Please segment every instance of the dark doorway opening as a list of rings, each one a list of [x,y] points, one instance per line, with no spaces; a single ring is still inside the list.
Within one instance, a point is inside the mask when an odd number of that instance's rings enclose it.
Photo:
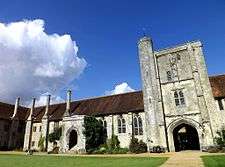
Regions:
[[[175,151],[190,150],[200,150],[199,139],[197,130],[193,127],[187,124],[182,124],[178,126],[173,130],[173,135],[174,141]]]
[[[69,138],[69,149],[73,148],[77,143],[77,134],[76,130],[72,130],[70,133]]]

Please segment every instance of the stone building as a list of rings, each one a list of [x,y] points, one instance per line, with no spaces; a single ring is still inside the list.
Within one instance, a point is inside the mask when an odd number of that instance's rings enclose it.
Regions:
[[[83,134],[83,124],[85,116],[94,116],[102,120],[106,129],[108,139],[113,134],[117,135],[120,142],[120,147],[128,147],[133,133],[136,138],[146,143],[150,152],[155,146],[159,146],[169,151],[177,151],[190,149],[197,150],[203,150],[210,146],[214,145],[213,139],[218,131],[225,127],[225,75],[212,76],[208,76],[207,70],[202,49],[202,45],[199,41],[195,42],[189,42],[182,45],[164,49],[158,51],[154,51],[151,38],[144,37],[139,40],[138,45],[143,91],[139,91],[122,94],[94,98],[72,101],[71,98],[71,91],[67,91],[67,99],[65,103],[55,104],[51,105],[51,97],[47,96],[46,106],[35,107],[35,98],[33,104],[29,112],[25,107],[23,113],[25,117],[21,117],[21,121],[26,120],[26,129],[24,135],[24,150],[32,149],[39,150],[38,144],[40,139],[44,137],[45,139],[44,145],[47,151],[51,151],[53,148],[53,143],[48,142],[48,135],[60,127],[62,128],[62,135],[59,141],[54,144],[60,148],[60,152],[73,152],[80,153],[85,152],[85,137]],[[6,121],[12,120],[12,117],[7,117]]]

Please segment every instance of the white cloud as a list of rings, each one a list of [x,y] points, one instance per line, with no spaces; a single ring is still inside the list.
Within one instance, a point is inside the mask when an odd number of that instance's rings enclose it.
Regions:
[[[72,40],[70,35],[47,34],[44,29],[44,21],[39,19],[35,20],[26,20],[18,22],[13,22],[8,24],[0,23],[0,96],[0,100],[10,102],[14,102],[17,96],[21,97],[23,101],[30,101],[31,97],[37,97],[46,92],[54,93],[79,76],[84,70],[87,64],[85,59],[77,57],[78,48],[75,41]]]
[[[36,106],[42,106],[46,105],[47,97],[48,94],[51,94],[47,92],[43,94],[36,100],[35,105]],[[54,104],[58,103],[65,102],[64,98],[63,100],[60,96],[52,95],[51,96],[50,104]],[[32,104],[28,105],[31,106],[31,105]]]
[[[122,94],[120,93],[132,92],[136,90],[132,88],[125,82],[122,83],[117,85],[116,85],[114,89],[109,91],[106,91],[105,94],[107,95]]]

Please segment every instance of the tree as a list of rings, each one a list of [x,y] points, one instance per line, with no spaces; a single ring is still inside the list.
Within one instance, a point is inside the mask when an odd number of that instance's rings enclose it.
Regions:
[[[55,140],[60,140],[60,138],[62,134],[62,127],[59,128],[54,130],[55,131],[49,134],[48,139],[51,143],[57,141]]]
[[[215,137],[214,139],[216,143],[220,148],[221,150],[224,146],[225,148],[225,129],[224,129],[219,132],[217,132],[218,137]]]
[[[40,151],[44,151],[45,147],[44,149],[45,136],[44,138],[41,134],[38,144],[39,149],[40,147]]]
[[[95,117],[85,116],[84,119],[84,129],[83,134],[85,135],[86,139],[86,150],[88,151],[96,149],[102,144],[104,144],[106,141],[106,132],[101,120],[97,120]]]

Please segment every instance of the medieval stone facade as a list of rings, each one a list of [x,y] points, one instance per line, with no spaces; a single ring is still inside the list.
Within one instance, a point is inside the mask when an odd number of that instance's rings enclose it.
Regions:
[[[26,128],[24,132],[24,140],[21,138],[24,143],[23,149],[27,150],[31,149],[40,150],[39,142],[41,138],[45,138],[44,145],[46,151],[51,151],[53,147],[58,146],[60,152],[68,152],[81,153],[85,152],[85,137],[83,133],[84,116],[93,116],[102,120],[107,132],[107,137],[111,138],[112,134],[117,135],[120,142],[120,147],[128,147],[133,133],[133,135],[146,143],[150,152],[156,145],[168,151],[177,151],[191,149],[202,150],[214,145],[213,139],[216,135],[216,132],[225,127],[225,75],[214,76],[210,77],[208,75],[201,44],[199,41],[195,42],[189,42],[185,44],[165,49],[158,51],[154,51],[152,41],[149,37],[144,37],[139,40],[138,45],[143,91],[139,91],[128,93],[87,99],[74,101],[71,100],[71,91],[67,91],[67,99],[65,103],[55,104],[51,105],[51,97],[47,96],[46,106],[35,107],[35,99],[33,99],[33,105],[29,110],[24,108],[23,112],[17,112],[18,104],[15,105],[14,114],[10,118],[0,121],[0,130],[10,121],[9,125],[11,129],[7,135],[9,139],[8,146],[13,137],[14,128],[19,126],[11,120],[24,121],[26,121]],[[62,128],[62,135],[59,140],[54,143],[50,143],[48,139],[48,135],[60,127]],[[4,146],[5,137],[0,139]],[[2,112],[0,111],[0,117]]]

